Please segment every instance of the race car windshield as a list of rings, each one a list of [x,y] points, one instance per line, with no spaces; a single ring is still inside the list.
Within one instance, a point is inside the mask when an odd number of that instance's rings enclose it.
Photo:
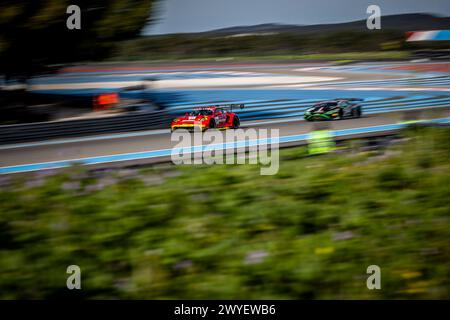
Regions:
[[[213,114],[212,110],[206,109],[202,109],[198,110],[195,110],[193,111],[188,115],[192,116],[196,116],[200,115],[204,116],[211,115]]]
[[[321,104],[314,106],[313,111],[319,111],[326,112],[330,110],[331,108],[336,106],[336,103],[331,103],[327,104]]]

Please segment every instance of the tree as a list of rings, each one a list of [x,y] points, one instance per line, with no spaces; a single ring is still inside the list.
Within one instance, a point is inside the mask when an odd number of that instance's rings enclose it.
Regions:
[[[87,60],[95,60],[105,58],[110,54],[115,42],[137,36],[142,28],[150,21],[150,15],[158,0],[2,0],[0,7],[0,74],[4,74],[7,79],[13,78],[26,79],[32,75],[42,71],[51,65]],[[71,14],[66,13],[68,5],[77,5],[81,10],[81,29],[68,30],[66,23]]]

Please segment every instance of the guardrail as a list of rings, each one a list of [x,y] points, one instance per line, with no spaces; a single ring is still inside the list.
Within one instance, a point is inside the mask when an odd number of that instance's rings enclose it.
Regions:
[[[99,118],[83,119],[23,124],[0,126],[0,144],[6,144],[22,142],[38,141],[55,138],[83,136],[95,134],[112,133],[163,128],[168,128],[173,117],[165,111],[147,111]]]

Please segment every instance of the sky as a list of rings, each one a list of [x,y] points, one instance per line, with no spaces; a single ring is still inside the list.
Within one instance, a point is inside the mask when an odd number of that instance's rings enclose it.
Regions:
[[[365,19],[369,16],[366,12],[368,5],[375,4],[380,6],[382,15],[406,13],[431,13],[442,16],[450,16],[450,0],[161,0],[155,15],[156,21],[143,30],[143,34],[159,34],[189,32],[198,32],[234,26],[253,25],[267,23],[275,23],[305,25],[342,22]]]

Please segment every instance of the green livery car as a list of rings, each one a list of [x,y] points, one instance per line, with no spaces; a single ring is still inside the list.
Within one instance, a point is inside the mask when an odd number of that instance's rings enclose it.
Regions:
[[[362,101],[358,99],[336,99],[338,100],[325,101],[314,104],[312,107],[307,109],[304,114],[304,119],[308,121],[325,120],[350,119],[351,118],[360,118],[362,114],[362,106],[354,101]]]

